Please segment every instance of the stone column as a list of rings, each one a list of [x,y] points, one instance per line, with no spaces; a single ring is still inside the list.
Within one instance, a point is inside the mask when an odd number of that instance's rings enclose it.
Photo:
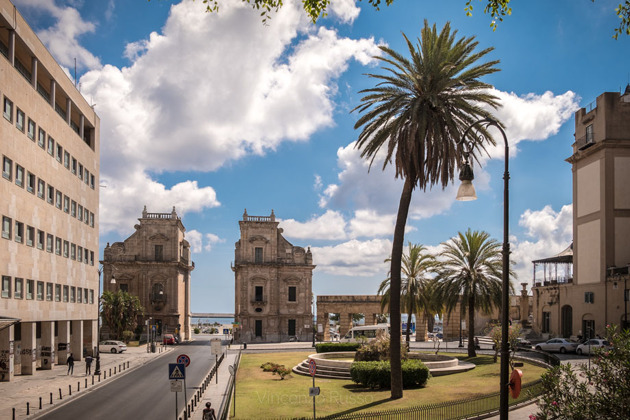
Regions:
[[[83,345],[86,349],[88,354],[94,356],[96,355],[94,351],[95,350],[96,342],[94,339],[97,334],[97,328],[96,321],[92,320],[83,320]]]
[[[54,321],[41,321],[41,365],[42,369],[47,370],[52,369],[55,363],[54,329]]]
[[[330,322],[329,317],[329,313],[324,313],[321,318],[318,317],[318,319],[322,319],[321,324],[322,324],[323,332],[323,340],[325,341],[329,341],[331,340],[330,333],[330,328],[329,324]],[[318,321],[318,325],[320,322]]]
[[[428,325],[428,321],[424,314],[420,314],[422,315],[416,316],[416,326],[415,341],[427,341],[428,335],[427,336]]]
[[[339,316],[339,323],[340,323],[339,327],[339,332],[341,337],[344,337],[348,331],[352,328],[352,313],[348,313],[346,312],[344,313],[340,313]]]
[[[53,108],[54,111],[56,104],[56,81],[53,79],[51,79],[50,84],[50,104]]]
[[[70,321],[63,321],[61,320],[57,322],[58,326],[57,337],[57,348],[58,360],[57,364],[66,365],[68,356],[70,352],[69,345],[70,347]]]
[[[83,357],[83,320],[71,320],[72,326],[72,333],[70,339],[70,351],[73,355],[75,361],[81,361]]]
[[[21,359],[21,375],[33,375],[36,370],[37,351],[36,346],[36,323],[32,322],[21,323],[21,349],[20,353]]]
[[[37,81],[38,59],[34,57],[33,57],[31,61],[32,66],[31,73],[31,83],[34,89],[37,90]]]
[[[67,98],[66,103],[66,122],[69,126],[71,124],[72,106],[72,100],[69,98]]]
[[[8,382],[12,381],[14,374],[14,325],[0,330],[0,382]]]
[[[8,57],[9,61],[13,67],[15,64],[15,30],[11,29],[9,29],[9,38],[8,53]]]
[[[527,288],[528,283],[521,283],[521,284],[523,288],[521,292],[520,301],[520,319],[523,323],[523,321],[528,321],[529,313],[529,301],[528,297]]]

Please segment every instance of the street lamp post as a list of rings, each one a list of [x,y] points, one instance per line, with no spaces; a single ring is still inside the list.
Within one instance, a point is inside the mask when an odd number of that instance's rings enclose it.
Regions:
[[[500,389],[500,420],[508,420],[508,391],[509,359],[508,336],[509,312],[509,257],[510,251],[509,236],[509,149],[506,134],[498,122],[490,118],[486,118],[472,123],[465,131],[458,144],[464,144],[464,164],[459,177],[462,182],[457,195],[457,199],[463,201],[476,200],[476,196],[472,181],[474,177],[468,158],[473,149],[474,143],[466,142],[466,136],[473,127],[483,124],[487,129],[490,125],[498,128],[502,135],[505,147],[504,190],[504,215],[502,259],[502,283],[501,334]]]
[[[100,376],[101,373],[100,368],[100,346],[99,348],[100,340],[100,315],[102,303],[101,275],[103,271],[103,265],[97,270],[99,278],[99,291],[97,305],[97,329],[96,352],[96,358],[94,376]],[[116,283],[115,277],[113,275],[110,281],[111,285]]]

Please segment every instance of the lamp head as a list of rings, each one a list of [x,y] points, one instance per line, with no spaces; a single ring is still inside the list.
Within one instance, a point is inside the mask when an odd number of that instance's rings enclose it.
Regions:
[[[460,201],[469,201],[476,200],[477,198],[474,186],[473,187],[472,181],[474,178],[474,174],[472,168],[469,163],[468,159],[468,155],[466,153],[464,163],[460,172],[459,178],[462,182],[458,190],[457,194],[456,199]]]

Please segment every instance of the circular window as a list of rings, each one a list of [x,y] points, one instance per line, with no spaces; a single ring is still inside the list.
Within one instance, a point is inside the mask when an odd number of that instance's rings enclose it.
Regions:
[[[255,308],[255,312],[259,313],[262,312],[262,308]]]

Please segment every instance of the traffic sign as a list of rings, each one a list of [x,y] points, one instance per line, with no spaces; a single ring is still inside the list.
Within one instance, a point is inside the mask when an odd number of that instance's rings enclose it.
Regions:
[[[191,360],[190,359],[186,354],[182,354],[177,357],[177,363],[180,364],[184,364],[186,368],[187,367],[189,366]]]
[[[170,382],[171,392],[182,392],[183,390],[183,382],[179,380],[171,380]]]
[[[309,390],[309,395],[310,397],[314,397],[320,395],[320,387],[310,387]]]
[[[222,353],[221,348],[221,339],[217,338],[213,339],[211,339],[211,343],[210,341],[211,347],[211,354],[217,355]]]
[[[185,379],[185,365],[182,363],[169,363],[168,369],[169,373],[169,380],[176,380]]]
[[[311,375],[311,376],[315,376],[316,372],[316,363],[314,359],[310,359],[309,362],[309,371]]]

